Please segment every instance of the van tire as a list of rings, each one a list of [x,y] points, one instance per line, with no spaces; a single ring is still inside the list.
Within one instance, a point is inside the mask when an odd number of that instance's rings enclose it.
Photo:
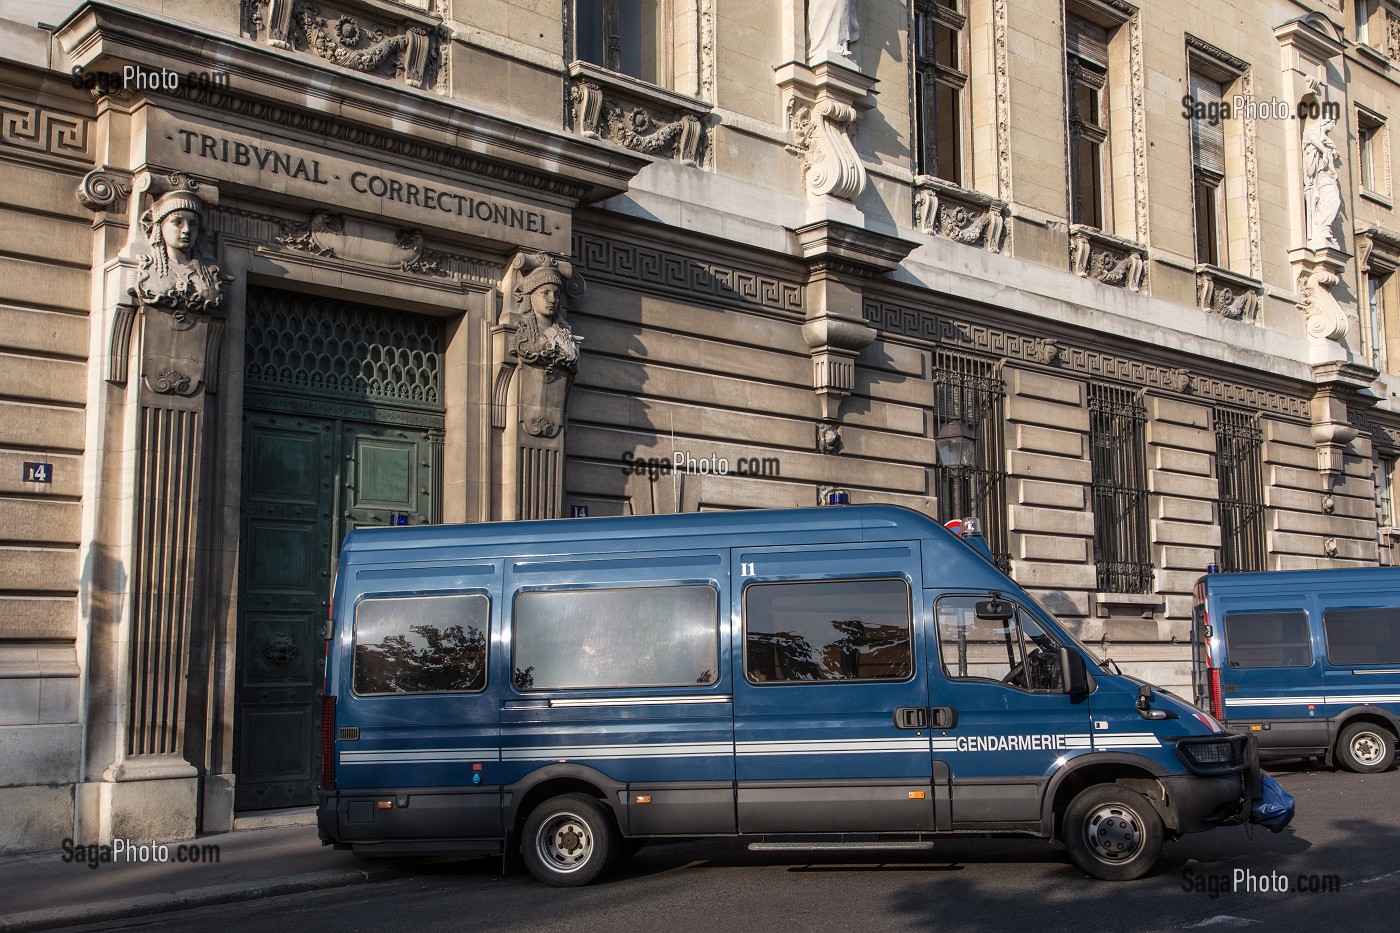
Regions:
[[[532,875],[541,882],[554,887],[576,887],[590,883],[610,867],[618,852],[618,834],[611,815],[595,798],[574,792],[545,800],[532,811],[524,824],[521,849],[522,857]]]
[[[1159,815],[1144,796],[1128,788],[1115,784],[1097,784],[1079,793],[1066,810],[1062,838],[1075,865],[1092,876],[1104,880],[1126,881],[1136,879],[1147,873],[1158,860],[1164,841],[1164,830]]]
[[[1336,746],[1336,757],[1345,769],[1357,773],[1376,773],[1389,770],[1395,759],[1395,736],[1387,729],[1374,723],[1362,721],[1349,724],[1342,730]]]

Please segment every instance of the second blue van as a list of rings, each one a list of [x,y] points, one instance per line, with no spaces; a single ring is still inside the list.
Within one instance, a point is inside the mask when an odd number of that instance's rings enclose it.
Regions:
[[[339,562],[328,638],[319,829],[322,840],[366,854],[517,853],[537,878],[554,886],[584,885],[649,838],[734,835],[758,847],[926,846],[932,834],[1006,832],[1063,840],[1075,865],[1099,879],[1132,879],[1151,869],[1166,839],[1247,820],[1260,783],[1253,740],[1227,733],[1210,715],[1100,663],[1027,594],[979,554],[924,514],[889,506],[851,507],[355,530],[347,538]]]

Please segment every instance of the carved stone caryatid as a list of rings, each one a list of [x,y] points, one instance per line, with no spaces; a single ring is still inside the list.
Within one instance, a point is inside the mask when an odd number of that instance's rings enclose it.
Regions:
[[[194,768],[183,759],[185,681],[196,630],[204,623],[197,617],[201,502],[204,495],[204,420],[207,396],[215,391],[224,326],[225,284],[233,279],[216,266],[204,220],[209,206],[217,201],[217,192],[180,173],[168,177],[143,175],[135,186],[139,196],[153,198],[120,261],[128,270],[127,287],[114,315],[109,379],[125,386],[132,316],[140,316],[139,390],[133,402],[140,412],[135,447],[131,579],[126,702],[130,707],[122,756],[109,772],[114,780],[194,779]]]
[[[1092,278],[1109,286],[1122,287],[1133,292],[1142,292],[1145,286],[1147,262],[1146,250],[1138,244],[1109,235],[1095,228],[1084,225],[1072,225],[1069,230],[1071,268],[1077,276]]]
[[[989,252],[999,253],[1002,248],[1005,222],[1010,210],[1006,202],[981,193],[968,190],[933,176],[919,175],[914,179],[914,204],[916,225],[925,234],[944,237],[954,241],[980,247]]]
[[[578,368],[581,339],[572,333],[565,316],[566,294],[581,292],[581,282],[574,278],[571,263],[540,253],[518,255],[509,268],[502,290],[515,304],[493,330],[497,374],[493,395],[493,425],[503,430],[504,517],[518,519],[554,518],[562,515],[563,487],[563,449],[568,395]]]

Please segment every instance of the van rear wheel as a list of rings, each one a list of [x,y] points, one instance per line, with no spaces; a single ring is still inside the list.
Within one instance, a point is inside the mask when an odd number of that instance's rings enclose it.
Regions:
[[[1156,862],[1164,843],[1164,831],[1158,814],[1146,798],[1131,789],[1114,784],[1101,784],[1087,788],[1075,797],[1066,811],[1062,837],[1073,863],[1092,876],[1104,880],[1133,880],[1145,874]]]
[[[1385,728],[1369,722],[1355,722],[1342,729],[1336,748],[1336,758],[1347,770],[1358,773],[1374,773],[1386,771],[1392,766],[1395,758],[1395,737]]]
[[[555,887],[574,887],[588,884],[609,868],[618,853],[618,835],[611,816],[595,799],[583,794],[567,794],[544,801],[527,817],[522,836],[522,857],[531,873],[540,881]]]

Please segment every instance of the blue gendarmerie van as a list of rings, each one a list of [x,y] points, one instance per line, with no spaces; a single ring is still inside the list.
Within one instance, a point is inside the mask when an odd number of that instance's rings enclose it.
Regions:
[[[1322,757],[1357,772],[1379,772],[1392,768],[1400,725],[1400,567],[1206,574],[1196,584],[1192,640],[1195,700],[1234,731],[1256,736],[1261,757]]]
[[[1164,840],[1247,819],[1259,789],[1257,757],[1250,737],[1231,735],[1206,713],[1100,663],[990,561],[923,514],[888,505],[356,530],[347,537],[337,570],[327,658],[319,829],[322,840],[366,854],[502,853],[510,863],[517,851],[537,878],[557,887],[588,883],[623,854],[656,837],[737,836],[757,847],[927,847],[931,834],[1000,832],[1062,839],[1076,865],[1099,879],[1135,879],[1154,865]]]

